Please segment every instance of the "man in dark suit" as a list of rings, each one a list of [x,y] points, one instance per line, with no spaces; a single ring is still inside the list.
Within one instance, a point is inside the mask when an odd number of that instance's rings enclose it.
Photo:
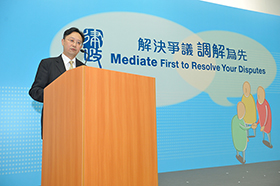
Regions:
[[[66,71],[79,66],[84,65],[81,61],[79,61],[76,57],[82,47],[84,40],[84,36],[82,32],[78,29],[73,27],[64,32],[63,39],[61,40],[63,47],[63,52],[60,56],[51,58],[43,59],[40,63],[36,75],[35,79],[30,90],[29,91],[29,95],[35,100],[43,103],[44,93],[44,88],[47,86],[62,74]],[[42,110],[41,121],[41,135],[43,138],[43,112]]]

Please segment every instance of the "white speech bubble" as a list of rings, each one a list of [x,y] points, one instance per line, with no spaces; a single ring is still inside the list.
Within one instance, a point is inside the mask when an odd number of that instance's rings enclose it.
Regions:
[[[257,42],[243,35],[224,31],[208,31],[195,34],[186,28],[174,22],[158,17],[140,13],[118,12],[97,14],[81,18],[70,23],[64,27],[57,33],[52,42],[50,50],[51,56],[58,56],[62,51],[61,40],[64,31],[73,26],[77,27],[82,31],[87,28],[100,29],[104,33],[103,46],[100,48],[102,57],[101,64],[103,68],[113,70],[149,76],[156,78],[156,96],[157,106],[164,106],[171,105],[191,99],[203,91],[207,92],[213,101],[219,105],[228,106],[232,105],[228,100],[229,97],[238,97],[242,96],[242,85],[244,81],[248,81],[251,85],[252,94],[256,93],[257,87],[261,85],[265,88],[269,86],[275,77],[276,73],[276,65],[274,59],[267,49]],[[248,61],[247,62],[236,60],[213,58],[202,58],[197,56],[197,47],[196,45],[198,41],[213,44],[222,44],[223,46],[237,50],[242,48],[246,53]],[[267,70],[265,75],[223,72],[223,68],[217,71],[216,66],[222,68],[221,64],[233,67],[243,65],[253,68],[257,67]],[[122,64],[118,64],[112,63],[112,54],[127,58],[144,59],[150,58],[157,61],[157,66]],[[169,50],[168,42],[188,43],[193,43],[194,52],[193,56],[182,55],[180,45],[180,51],[173,53]],[[151,50],[139,50],[138,42],[139,38],[151,40]],[[154,41],[162,41],[166,44],[165,53],[155,51]],[[212,70],[201,70],[193,69],[193,61],[198,64],[206,66]],[[178,67],[173,68],[160,61],[173,62],[178,61]],[[181,62],[188,63],[189,69],[183,69]],[[98,67],[98,63],[88,62],[88,66]],[[81,52],[77,57],[81,59],[85,58]]]
[[[206,70],[199,70],[190,68],[188,71],[178,70],[183,79],[197,88],[208,93],[212,100],[216,103],[223,106],[230,106],[233,104],[227,100],[231,97],[241,97],[243,93],[242,88],[244,82],[247,81],[251,84],[251,94],[255,94],[258,86],[268,87],[273,81],[276,75],[276,64],[274,59],[268,50],[258,42],[250,38],[240,34],[226,31],[205,31],[207,32],[202,32],[189,37],[184,40],[186,42],[194,42],[192,43],[203,42],[210,43],[211,46],[216,45],[223,45],[224,47],[225,56],[216,58],[218,56],[212,54],[210,58],[206,57],[197,57],[197,51],[195,47],[195,56],[186,60],[198,62],[200,64],[207,64],[213,66],[220,66],[220,71]],[[236,59],[227,59],[228,51],[234,51],[236,52]],[[179,55],[175,55],[175,60],[185,59],[184,57]],[[243,56],[241,55],[241,51],[243,51]],[[213,48],[209,49],[213,52]]]
[[[197,54],[197,44],[198,42],[202,43],[204,42],[198,35],[194,34],[181,41],[184,43],[191,44],[193,49],[193,54],[191,55],[183,55],[180,53],[175,54],[174,56],[174,60],[177,61],[182,61],[187,64],[185,68],[181,68],[177,69],[178,72],[183,79],[191,85],[201,91],[204,91],[212,82],[214,78],[217,71],[216,63],[215,59],[206,57],[199,57]]]
[[[85,28],[102,29],[104,36],[102,49],[102,55],[101,64],[103,68],[113,70],[137,74],[149,76],[156,78],[156,100],[157,106],[163,106],[175,104],[190,99],[200,93],[201,91],[191,85],[182,79],[174,68],[166,67],[165,65],[161,66],[160,60],[173,61],[173,55],[168,50],[168,41],[179,42],[193,33],[185,27],[171,21],[158,17],[145,14],[124,12],[114,12],[112,13],[105,13],[88,16],[74,21],[62,28],[55,36],[51,45],[50,52],[51,56],[58,56],[62,51],[61,41],[63,33],[65,30],[73,26],[78,27],[82,32]],[[156,67],[150,66],[137,66],[111,63],[111,53],[117,54],[121,54],[121,57],[125,57],[129,58],[134,57],[155,59],[158,63]],[[151,39],[151,50],[147,51],[138,51],[138,38],[146,38]],[[154,52],[154,39],[157,41],[162,41],[166,43],[165,53],[161,52]],[[97,63],[88,62],[88,66],[98,67]],[[76,57],[83,60],[83,54],[80,54]]]

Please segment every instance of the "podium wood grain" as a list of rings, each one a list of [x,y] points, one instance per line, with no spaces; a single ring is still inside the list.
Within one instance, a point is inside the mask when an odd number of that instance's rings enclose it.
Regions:
[[[155,79],[150,77],[143,76],[89,67],[79,67],[65,73],[49,86],[45,89],[44,110],[44,130],[42,172],[42,186],[110,186],[158,186],[157,160],[156,126],[155,83]]]

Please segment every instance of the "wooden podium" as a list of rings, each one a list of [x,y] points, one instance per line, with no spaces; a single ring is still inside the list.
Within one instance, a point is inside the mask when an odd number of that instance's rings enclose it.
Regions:
[[[155,78],[83,66],[68,71],[63,74],[47,87],[44,89],[44,116],[42,170],[42,186],[158,186],[156,128],[156,113]]]

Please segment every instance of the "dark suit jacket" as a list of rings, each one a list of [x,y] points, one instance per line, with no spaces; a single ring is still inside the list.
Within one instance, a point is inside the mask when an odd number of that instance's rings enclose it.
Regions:
[[[43,59],[40,63],[37,71],[35,79],[30,90],[29,91],[29,95],[35,100],[43,103],[44,92],[44,88],[50,84],[52,82],[58,77],[66,71],[64,63],[61,54],[60,56],[52,58]],[[77,59],[76,60],[76,67],[83,65],[84,65],[82,62]],[[42,110],[41,121],[41,132],[43,128],[43,112]]]
[[[37,72],[34,82],[32,85],[31,89],[29,91],[29,95],[35,100],[41,102],[43,102],[44,88],[50,84],[52,82],[58,77],[66,71],[64,63],[61,54],[60,56],[52,58],[43,59],[40,63]],[[76,65],[77,67],[85,64],[82,63],[82,62],[76,59]]]

